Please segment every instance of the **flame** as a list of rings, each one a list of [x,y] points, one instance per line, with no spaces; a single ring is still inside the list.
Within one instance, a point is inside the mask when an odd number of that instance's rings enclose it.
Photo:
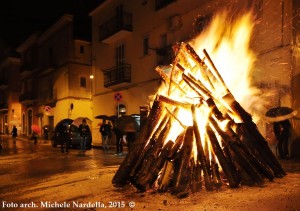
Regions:
[[[220,12],[212,21],[209,27],[194,40],[188,43],[194,48],[196,52],[205,63],[200,69],[198,63],[189,56],[185,56],[185,52],[177,53],[177,58],[184,65],[183,70],[175,66],[174,63],[166,67],[156,69],[163,78],[165,82],[160,86],[157,92],[158,95],[166,96],[172,100],[196,106],[197,123],[200,131],[201,143],[206,152],[210,160],[218,160],[211,152],[212,148],[206,134],[206,127],[208,123],[208,119],[211,114],[211,109],[201,101],[210,98],[208,92],[212,94],[219,110],[228,112],[228,108],[225,108],[223,102],[219,105],[218,100],[220,101],[227,93],[232,93],[236,100],[247,110],[252,110],[253,101],[248,99],[257,99],[258,89],[252,86],[250,75],[256,58],[249,45],[254,24],[250,11],[234,20],[227,12]],[[171,140],[175,141],[179,134],[189,126],[193,125],[193,116],[190,108],[185,108],[179,107],[175,117],[172,113],[172,109],[168,110],[173,119],[170,130],[166,140]],[[193,90],[187,86],[180,84],[183,79],[182,74],[195,77],[195,80],[201,81],[207,91],[205,90],[201,94],[206,99],[199,99],[199,95]],[[212,59],[226,86],[219,81],[217,76],[211,77],[207,75],[215,73],[208,71],[214,69],[207,61],[203,49],[207,51]],[[218,122],[220,128],[225,131],[229,120]],[[194,159],[196,159],[197,149],[195,142],[193,151]],[[237,117],[231,116],[236,122],[240,121]],[[218,139],[221,145],[220,137]]]
[[[209,27],[194,40],[190,43],[200,57],[204,58],[203,49],[206,49],[209,53],[222,77],[229,89],[240,104],[249,112],[253,114],[255,113],[259,113],[254,106],[264,104],[263,102],[255,103],[252,101],[258,101],[259,99],[260,90],[252,85],[251,74],[256,57],[250,48],[250,41],[254,24],[253,18],[250,12],[239,16],[238,18],[234,19],[230,16],[228,12],[225,11],[218,14],[212,21]],[[226,91],[222,86],[215,88],[219,91],[220,95],[225,95]]]

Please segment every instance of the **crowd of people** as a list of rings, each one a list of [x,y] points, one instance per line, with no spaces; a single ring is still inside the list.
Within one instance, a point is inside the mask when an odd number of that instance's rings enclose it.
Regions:
[[[104,119],[99,129],[102,139],[103,150],[104,152],[108,152],[109,148],[109,143],[113,142],[112,141],[113,133],[115,136],[115,149],[116,147],[115,155],[123,155],[123,145],[126,144],[128,148],[128,151],[131,147],[133,142],[134,142],[136,134],[136,131],[129,127],[124,129],[125,130],[120,129],[117,125],[116,122],[112,122],[105,119]]]

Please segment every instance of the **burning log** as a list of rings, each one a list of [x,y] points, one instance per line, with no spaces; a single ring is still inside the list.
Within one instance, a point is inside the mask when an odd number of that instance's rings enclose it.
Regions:
[[[220,188],[222,185],[222,181],[220,175],[218,164],[213,160],[211,161],[212,177],[213,183],[216,188]]]
[[[193,126],[196,142],[197,149],[198,155],[197,153],[197,158],[201,163],[202,169],[203,169],[205,184],[206,190],[210,191],[213,189],[212,186],[212,182],[210,176],[209,170],[210,168],[209,163],[204,153],[203,146],[202,146],[198,124],[196,120],[195,106],[193,105],[192,104],[191,111],[192,109],[193,119]]]
[[[157,128],[149,142],[144,148],[141,153],[137,159],[136,163],[134,164],[129,176],[130,176],[130,180],[133,185],[136,181],[139,174],[140,169],[146,156],[147,159],[149,153],[151,153],[150,149],[152,148],[156,141],[158,139],[161,132],[165,127],[170,116],[169,115],[165,115],[165,116],[161,122],[160,123],[159,127],[157,127]],[[144,167],[142,168],[145,168],[145,164]]]
[[[211,128],[212,127],[207,127],[206,130],[206,134],[207,134],[212,145],[213,150],[215,155],[216,155],[221,166],[225,175],[228,180],[229,184],[229,186],[233,188],[237,188],[239,186],[240,180],[239,176],[236,173],[236,168],[233,163],[231,159],[227,156],[225,156],[226,150],[222,150],[220,145],[214,132]],[[226,153],[229,154],[229,153],[230,152]]]
[[[201,175],[202,171],[201,164],[197,161],[196,163],[194,158],[192,158],[191,161],[192,168],[191,173],[192,177],[191,180],[190,189],[191,187],[191,192],[193,193],[201,191],[202,187],[202,177]]]
[[[114,176],[112,181],[113,185],[117,187],[121,187],[127,184],[129,178],[128,177],[131,170],[133,166],[134,162],[139,156],[152,134],[154,129],[160,120],[163,115],[164,110],[164,106],[162,102],[155,100],[154,102],[148,118],[147,119],[145,124],[141,129],[141,131],[139,136],[135,142],[133,143],[132,150],[130,150]]]
[[[212,70],[219,82],[226,90],[227,94],[223,96],[224,100],[234,113],[238,115],[242,120],[245,124],[246,128],[248,129],[250,134],[252,134],[254,138],[253,140],[257,142],[258,148],[261,148],[260,152],[266,156],[263,156],[266,161],[274,171],[276,176],[279,177],[286,175],[285,171],[283,169],[279,163],[275,156],[270,149],[267,142],[258,130],[256,125],[252,120],[252,118],[250,114],[244,110],[242,106],[237,102],[232,94],[226,85],[220,74],[210,57],[206,50],[204,49],[203,51],[205,55],[212,67]]]
[[[158,189],[159,192],[166,192],[169,188],[169,186],[171,182],[174,169],[173,164],[173,162],[167,160],[164,164],[164,165],[160,179],[158,181],[159,188]]]
[[[263,185],[265,177],[271,181],[276,177],[281,177],[286,174],[267,145],[265,140],[259,132],[250,114],[243,109],[230,92],[207,52],[205,51],[205,61],[210,62],[211,70],[199,57],[189,44],[183,43],[175,46],[177,54],[173,62],[171,73],[166,74],[162,68],[155,68],[164,81],[164,90],[158,93],[146,122],[142,128],[140,134],[117,171],[112,181],[114,186],[121,187],[129,182],[142,192],[152,188],[157,188],[159,192],[164,192],[169,190],[178,197],[186,197],[191,193],[202,191],[202,182],[207,192],[220,187],[225,183],[232,188],[236,188],[242,185]],[[243,122],[238,124],[234,120],[233,115]],[[191,118],[190,122],[182,121],[181,118]],[[191,116],[187,117],[186,112],[190,112]],[[194,76],[202,75],[199,79]],[[221,94],[217,92],[221,88]]]
[[[168,154],[174,143],[173,141],[168,141],[164,146],[161,151],[157,158],[158,159],[148,160],[149,163],[153,161],[152,165],[149,167],[148,171],[143,174],[142,175],[140,179],[138,180],[136,185],[142,190],[146,190],[148,185],[150,186],[154,183],[158,176],[167,158]],[[156,154],[154,153],[151,155],[155,156]]]
[[[157,159],[161,153],[166,137],[167,134],[170,129],[170,119],[160,134],[158,138],[154,144],[152,148],[149,149],[149,152],[147,158],[144,163],[144,167],[141,170],[138,177],[137,181],[134,185],[139,189],[144,191],[146,190],[148,185],[151,185],[153,181],[151,179],[156,175],[155,180],[159,172],[153,171],[157,169],[159,170],[162,168],[163,162],[167,157],[169,151],[173,144],[166,144],[164,149],[163,156],[159,159]],[[164,160],[160,159],[164,158]]]
[[[178,198],[179,197],[185,196],[189,194],[188,191],[189,183],[191,175],[190,176],[191,170],[191,165],[190,161],[192,153],[193,147],[193,127],[188,127],[185,134],[183,145],[179,153],[180,155],[175,163],[175,168],[174,172],[173,183],[171,189],[172,193],[177,194]]]
[[[256,183],[261,184],[263,183],[263,179],[259,173],[258,173],[256,168],[249,162],[249,158],[243,152],[236,143],[236,142],[233,141],[229,135],[222,130],[220,128],[216,121],[211,117],[209,117],[209,120],[210,122],[218,133],[221,136],[225,143],[227,143],[231,151],[232,152],[236,162],[240,164],[240,168],[241,172],[243,169]]]

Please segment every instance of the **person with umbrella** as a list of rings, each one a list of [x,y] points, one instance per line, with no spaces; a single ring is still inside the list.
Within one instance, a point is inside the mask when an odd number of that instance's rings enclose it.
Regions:
[[[80,134],[81,138],[80,149],[81,147],[81,152],[85,152],[86,146],[87,137],[91,134],[91,132],[89,126],[87,124],[86,119],[83,119],[82,122],[82,124],[80,124],[79,129]]]
[[[99,131],[100,131],[102,137],[103,149],[104,151],[108,151],[108,140],[111,133],[112,128],[111,127],[108,123],[107,125],[106,119],[103,119],[103,122],[101,126]]]
[[[284,107],[280,106],[279,107],[275,107],[270,109],[266,112],[266,116],[268,121],[273,122],[273,130],[275,135],[278,142],[277,146],[280,158],[285,159],[287,159],[289,154],[288,149],[288,144],[291,125],[289,119],[294,117],[297,113],[298,112],[288,107]]]
[[[280,158],[285,159],[287,159],[289,154],[288,150],[288,146],[289,136],[291,125],[288,119],[285,120],[277,122],[274,122],[273,127],[274,132],[277,140],[278,140],[278,144],[277,145]]]

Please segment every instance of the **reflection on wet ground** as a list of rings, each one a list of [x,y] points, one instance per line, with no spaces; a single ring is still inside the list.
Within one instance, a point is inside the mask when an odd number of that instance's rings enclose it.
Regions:
[[[99,149],[94,149],[88,150],[84,153],[81,153],[79,149],[70,149],[70,153],[61,153],[60,149],[59,147],[53,148],[50,143],[39,142],[35,144],[30,140],[17,140],[17,144],[13,144],[11,139],[3,139],[2,142],[3,148],[0,152],[0,161],[1,165],[0,170],[0,175],[17,174],[16,176],[23,178],[36,178],[69,172],[84,171],[91,169],[104,168],[102,167],[120,165],[125,156],[115,156],[113,151],[106,153]]]

